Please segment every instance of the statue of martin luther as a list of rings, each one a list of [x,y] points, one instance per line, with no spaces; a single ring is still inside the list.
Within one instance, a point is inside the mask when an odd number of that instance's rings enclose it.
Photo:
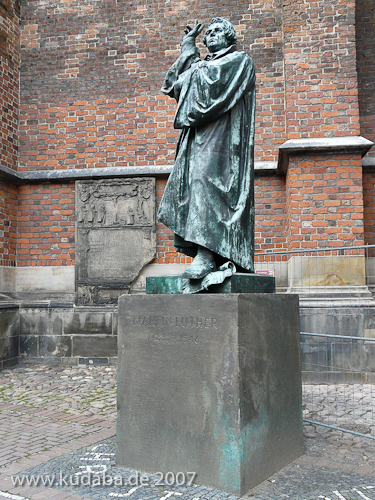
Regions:
[[[168,181],[159,210],[158,219],[175,233],[175,246],[178,251],[194,258],[192,265],[182,274],[183,279],[198,280],[215,271],[221,265],[229,260],[234,263],[240,272],[254,272],[254,135],[255,109],[255,68],[250,56],[236,50],[236,34],[233,25],[225,19],[215,17],[208,26],[203,41],[210,53],[203,61],[194,42],[205,26],[195,21],[194,27],[187,26],[181,45],[181,55],[168,71],[161,91],[177,100],[178,104],[173,126],[180,131],[176,152],[174,167]]]

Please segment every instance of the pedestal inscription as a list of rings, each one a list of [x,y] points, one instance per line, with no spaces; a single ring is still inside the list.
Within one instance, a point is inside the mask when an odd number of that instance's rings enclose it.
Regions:
[[[116,465],[148,472],[197,472],[196,483],[241,495],[302,454],[301,369],[300,371],[298,297],[291,295],[261,294],[219,294],[185,295],[171,295],[122,296],[119,300],[119,354],[117,444]]]
[[[155,206],[155,180],[151,178],[135,178],[92,181],[76,181],[76,281],[77,303],[81,305],[100,305],[117,303],[118,296],[128,292],[131,283],[137,276],[142,268],[155,257],[156,249]]]

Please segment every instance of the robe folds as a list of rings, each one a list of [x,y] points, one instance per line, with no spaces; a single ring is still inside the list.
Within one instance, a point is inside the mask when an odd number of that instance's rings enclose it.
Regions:
[[[173,128],[180,129],[174,165],[159,208],[158,219],[175,233],[175,244],[177,251],[195,257],[198,244],[209,249],[226,260],[230,260],[245,270],[254,273],[254,132],[255,110],[255,69],[252,59],[243,52],[238,52],[233,45],[209,56],[201,61],[195,44],[186,46],[182,42],[182,53],[167,74],[161,91],[178,101]]]

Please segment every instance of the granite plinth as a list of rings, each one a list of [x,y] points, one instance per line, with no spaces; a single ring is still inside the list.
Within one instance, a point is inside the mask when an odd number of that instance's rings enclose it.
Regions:
[[[176,295],[125,295],[119,298],[119,356],[117,442],[116,465],[151,472],[197,472],[196,483],[220,489],[240,496],[298,457],[303,454],[298,296],[269,294],[212,294]]]
[[[219,284],[211,285],[207,291],[202,293],[275,293],[275,277],[262,275],[254,273],[236,273],[231,276],[227,277],[223,283]],[[183,279],[178,275],[171,275],[169,276],[154,276],[146,278],[146,294],[178,294],[183,293]],[[198,282],[203,280],[193,280]]]

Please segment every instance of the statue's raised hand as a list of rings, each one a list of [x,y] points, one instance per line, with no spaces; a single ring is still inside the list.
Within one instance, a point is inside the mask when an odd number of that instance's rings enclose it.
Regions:
[[[198,23],[198,22],[196,19],[193,27],[187,25],[184,31],[185,33],[184,40],[191,39],[195,40],[199,35],[202,31],[204,27],[204,23]]]

